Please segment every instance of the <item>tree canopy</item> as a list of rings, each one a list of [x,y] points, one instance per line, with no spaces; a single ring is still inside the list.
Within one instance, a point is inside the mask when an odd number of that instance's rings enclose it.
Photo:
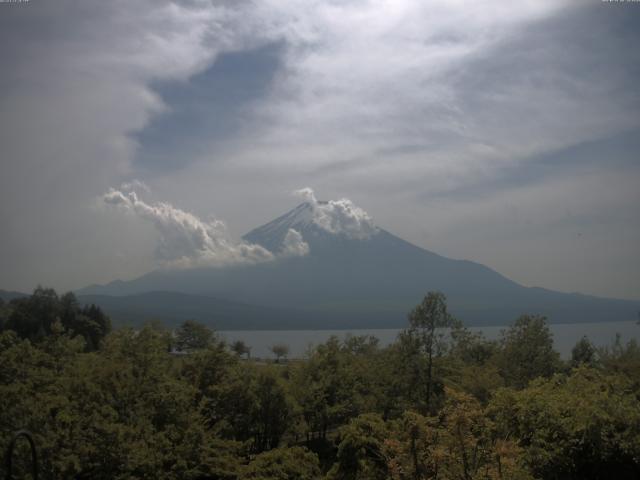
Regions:
[[[80,305],[74,294],[70,291],[59,297],[55,290],[49,288],[37,287],[31,296],[13,299],[6,305],[0,307],[0,330],[11,330],[17,333],[19,337],[35,342],[40,341],[60,329],[71,336],[81,336],[86,344],[85,348],[89,351],[96,350],[100,343],[111,330],[111,322],[108,316],[96,305]]]
[[[214,340],[214,332],[205,325],[199,322],[192,320],[186,320],[176,329],[174,345],[176,349],[181,352],[192,352],[192,351],[205,349],[210,346]]]
[[[618,338],[610,347],[594,351],[588,339],[578,342],[571,359],[563,362],[553,348],[545,318],[529,316],[519,317],[495,343],[465,329],[447,313],[444,296],[430,293],[410,315],[411,323],[393,344],[384,347],[372,336],[333,337],[309,351],[307,357],[278,364],[272,361],[240,359],[240,348],[227,346],[205,325],[185,321],[174,333],[155,322],[138,329],[122,328],[107,332],[108,317],[96,307],[78,305],[75,296],[38,288],[33,297],[0,305],[4,325],[0,335],[0,449],[5,450],[13,432],[24,427],[33,433],[39,453],[42,478],[112,479],[263,480],[431,480],[632,479],[640,478],[640,348],[633,340],[625,344]],[[15,478],[25,478],[28,457],[20,446],[15,456]],[[1,463],[0,478],[7,476]]]

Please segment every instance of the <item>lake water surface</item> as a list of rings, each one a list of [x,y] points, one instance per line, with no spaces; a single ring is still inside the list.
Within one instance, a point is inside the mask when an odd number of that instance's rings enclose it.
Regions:
[[[241,339],[252,348],[251,353],[252,357],[267,358],[274,357],[269,348],[276,343],[283,343],[289,346],[290,350],[289,358],[303,358],[308,351],[310,347],[323,343],[330,337],[334,335],[342,339],[347,335],[373,335],[380,340],[381,345],[388,345],[394,341],[400,329],[360,329],[356,330],[314,330],[254,331],[223,331],[219,333],[229,342]],[[592,342],[598,347],[610,345],[614,342],[616,333],[620,333],[623,344],[632,339],[640,340],[640,325],[633,321],[626,322],[555,324],[550,325],[554,340],[554,347],[564,358],[568,358],[575,343],[585,335]],[[481,331],[487,339],[497,339],[505,326],[473,327],[470,331]]]

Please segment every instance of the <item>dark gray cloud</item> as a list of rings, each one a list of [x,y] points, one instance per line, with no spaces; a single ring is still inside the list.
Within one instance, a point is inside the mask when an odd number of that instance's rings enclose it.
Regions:
[[[282,45],[275,43],[250,50],[224,53],[206,70],[195,75],[185,82],[169,82],[152,87],[154,92],[160,96],[167,107],[166,111],[154,118],[139,132],[133,135],[140,145],[134,161],[134,168],[152,175],[163,172],[187,167],[190,162],[206,154],[210,156],[224,152],[227,145],[251,128],[252,118],[248,111],[252,102],[263,98],[269,89],[280,64]]]

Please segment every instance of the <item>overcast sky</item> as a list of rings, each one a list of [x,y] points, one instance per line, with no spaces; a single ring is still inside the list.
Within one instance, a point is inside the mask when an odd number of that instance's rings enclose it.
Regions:
[[[104,193],[136,191],[138,205],[164,205],[193,219],[223,226],[235,239],[300,203],[292,191],[311,186],[319,199],[349,198],[384,229],[441,255],[478,261],[525,285],[640,300],[640,3],[603,2],[599,0],[457,1],[402,0],[124,1],[32,1],[0,4],[0,289],[30,290],[39,283],[62,290],[141,275],[156,267],[160,231],[148,219],[105,206]]]

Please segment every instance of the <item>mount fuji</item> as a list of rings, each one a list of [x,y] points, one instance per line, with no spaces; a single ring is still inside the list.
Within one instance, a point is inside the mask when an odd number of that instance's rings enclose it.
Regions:
[[[640,302],[601,298],[587,295],[562,293],[541,288],[524,287],[483,265],[469,261],[450,259],[416,246],[374,225],[366,214],[350,203],[346,205],[315,201],[302,203],[287,213],[245,235],[242,242],[261,246],[273,253],[280,251],[290,230],[297,231],[308,246],[308,254],[299,256],[276,256],[274,261],[240,265],[154,271],[131,281],[121,281],[87,287],[77,292],[81,301],[99,304],[118,322],[129,323],[155,318],[173,323],[189,318],[205,322],[218,329],[281,329],[392,328],[405,326],[408,311],[429,291],[436,290],[445,293],[451,312],[468,326],[505,325],[524,313],[546,315],[551,323],[593,322],[634,320],[640,308]]]

